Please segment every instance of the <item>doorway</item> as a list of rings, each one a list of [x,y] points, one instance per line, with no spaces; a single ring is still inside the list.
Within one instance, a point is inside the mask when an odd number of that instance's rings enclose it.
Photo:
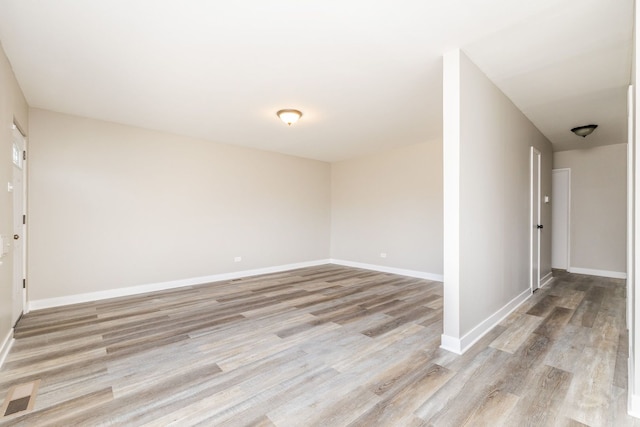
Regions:
[[[554,169],[552,172],[552,222],[553,226],[552,235],[552,268],[565,270],[569,270],[570,250],[569,238],[570,234],[570,198],[571,170],[567,168],[562,169]]]
[[[531,147],[530,168],[530,238],[531,245],[530,252],[530,281],[531,291],[534,292],[540,287],[540,236],[543,226],[540,222],[541,166],[541,153],[533,147]]]
[[[13,126],[12,156],[13,166],[12,181],[9,189],[12,193],[13,211],[13,236],[7,239],[3,243],[3,251],[7,250],[9,245],[12,245],[13,269],[13,299],[12,322],[15,325],[25,310],[26,304],[26,270],[25,266],[26,252],[26,237],[25,232],[26,228],[25,203],[26,151],[26,143],[25,138],[16,125]]]

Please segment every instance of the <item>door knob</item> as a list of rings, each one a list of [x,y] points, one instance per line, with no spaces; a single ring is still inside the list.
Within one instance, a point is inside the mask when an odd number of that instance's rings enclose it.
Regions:
[[[543,229],[543,225],[538,224],[537,227],[539,229]]]
[[[17,240],[21,237],[17,234],[14,234],[13,237],[14,240]]]

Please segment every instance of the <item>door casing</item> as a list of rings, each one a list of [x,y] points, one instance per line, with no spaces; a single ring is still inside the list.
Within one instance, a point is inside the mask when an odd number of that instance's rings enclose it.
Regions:
[[[12,161],[12,180],[13,230],[12,236],[4,236],[2,251],[6,252],[9,246],[11,247],[13,267],[13,299],[12,322],[14,326],[26,309],[26,227],[24,219],[26,214],[26,139],[15,124],[13,128],[12,148],[13,152]]]
[[[541,152],[531,146],[530,169],[530,266],[530,281],[531,293],[540,288],[540,241],[541,229],[537,226],[541,225],[540,221],[541,187]]]
[[[570,189],[571,183],[571,169],[566,168],[552,170],[552,222],[553,226],[552,235],[552,268],[568,270],[570,266],[570,207],[571,193]]]

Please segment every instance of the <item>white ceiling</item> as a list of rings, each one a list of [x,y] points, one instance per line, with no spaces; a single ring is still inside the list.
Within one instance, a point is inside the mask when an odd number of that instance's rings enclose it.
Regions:
[[[556,150],[626,142],[626,87],[630,81],[633,0],[339,0],[246,0],[224,1],[200,0],[0,0],[0,39],[30,106],[228,143],[328,161],[344,159],[392,147],[442,138],[442,53],[460,46],[553,143]],[[289,129],[274,114],[283,107],[303,110],[303,118]],[[600,127],[585,140],[568,132],[571,127],[592,123]]]

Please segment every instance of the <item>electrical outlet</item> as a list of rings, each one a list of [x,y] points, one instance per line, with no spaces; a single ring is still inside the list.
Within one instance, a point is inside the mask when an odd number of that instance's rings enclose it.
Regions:
[[[241,256],[237,256],[235,257],[234,258],[234,262],[240,262],[242,261],[242,257]]]
[[[380,252],[380,256],[381,258],[385,258],[387,257],[387,253],[383,252],[381,254]]]

